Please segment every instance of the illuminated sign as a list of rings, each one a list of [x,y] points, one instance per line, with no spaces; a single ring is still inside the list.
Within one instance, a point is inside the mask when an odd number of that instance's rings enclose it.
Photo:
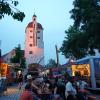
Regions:
[[[5,77],[7,72],[7,68],[8,64],[4,63],[1,63],[0,68],[0,78],[1,76]]]

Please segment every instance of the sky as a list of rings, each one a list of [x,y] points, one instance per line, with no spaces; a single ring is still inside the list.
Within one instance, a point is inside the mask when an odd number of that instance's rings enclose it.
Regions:
[[[28,24],[28,23],[32,21],[32,17],[34,13],[37,15],[37,21],[42,25],[44,29],[43,33],[44,43],[44,51],[45,63],[48,63],[48,60],[52,58],[52,59],[56,60],[56,56],[55,45],[57,45],[59,50],[63,42],[65,35],[65,30],[68,29],[69,26],[73,24],[73,20],[71,18],[70,20],[70,15],[69,11],[73,8],[73,0],[18,0],[19,4],[17,7],[19,9],[25,13],[25,18],[22,23],[18,21],[13,19],[11,16],[7,16],[7,15],[1,20],[0,21],[0,37],[1,43],[2,55],[7,53],[13,49],[14,48],[18,46],[18,44],[21,44],[21,48],[24,49],[25,43],[25,29]],[[59,54],[59,60],[60,64],[65,64],[67,60],[60,52]]]

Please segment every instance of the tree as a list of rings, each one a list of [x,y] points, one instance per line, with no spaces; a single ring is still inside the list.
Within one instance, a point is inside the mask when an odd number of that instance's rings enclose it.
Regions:
[[[75,58],[79,58],[83,57],[88,53],[86,52],[88,48],[87,44],[87,40],[89,40],[85,37],[84,33],[78,30],[75,30],[77,29],[73,26],[70,26],[68,30],[65,32],[66,34],[65,40],[64,40],[61,48],[60,49],[63,55],[65,55],[66,59],[67,58],[71,56],[74,56]]]
[[[94,48],[100,49],[100,27],[99,29],[100,23],[100,0],[74,0],[73,5],[74,3],[74,8],[70,11],[71,15],[71,17],[74,21],[74,25],[75,27],[84,31],[88,38],[88,42],[86,43],[88,43],[88,47],[92,52]]]
[[[19,63],[20,64],[20,68],[25,68],[25,63],[24,52],[25,51],[21,50],[21,48],[19,44],[18,47],[15,48],[15,55],[12,59],[11,57],[11,62],[14,63]]]
[[[46,66],[50,68],[55,67],[57,66],[56,62],[54,61],[56,60],[50,59],[49,60]]]
[[[14,20],[15,19],[19,21],[23,21],[23,20],[25,16],[24,12],[22,12],[18,9],[15,7],[19,4],[18,1],[8,0],[0,0],[0,19],[4,18],[5,15],[12,16]]]
[[[73,56],[77,58],[80,58],[85,56],[89,54],[92,55],[94,55],[94,49],[99,49],[100,51],[100,27],[99,29],[100,23],[100,0],[74,0],[73,4],[74,6],[74,8],[70,11],[71,15],[71,17],[74,21],[74,24],[65,32],[66,34],[65,40],[63,42],[61,49],[62,53],[66,56],[65,57]]]

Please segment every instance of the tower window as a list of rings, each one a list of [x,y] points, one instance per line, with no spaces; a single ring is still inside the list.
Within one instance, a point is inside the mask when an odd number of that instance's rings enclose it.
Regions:
[[[39,39],[40,39],[40,37],[36,37]]]
[[[40,33],[40,31],[37,31],[37,33]]]
[[[30,38],[33,38],[31,35]]]
[[[30,32],[33,32],[31,29]]]
[[[30,47],[32,47],[32,44],[29,44]]]
[[[35,28],[35,23],[33,26],[34,30]]]
[[[29,51],[29,54],[33,54],[33,52],[31,51]]]
[[[33,20],[35,21],[37,19],[34,18]]]

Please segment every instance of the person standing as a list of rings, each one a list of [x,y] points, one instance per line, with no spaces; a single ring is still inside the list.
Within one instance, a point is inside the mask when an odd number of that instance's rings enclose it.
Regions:
[[[77,93],[75,87],[73,85],[73,78],[71,76],[68,80],[68,82],[66,84],[65,90],[65,94],[66,100],[76,100],[76,95]]]
[[[30,75],[27,75],[27,83],[30,84],[31,84],[33,90],[37,92],[38,88],[38,87],[34,82],[35,79]]]
[[[23,81],[23,75],[21,71],[18,71],[17,76],[18,86],[20,91]]]
[[[33,94],[31,88],[31,84],[26,84],[25,88],[25,92],[24,90],[23,93],[21,95],[20,100],[34,100]]]
[[[84,90],[86,86],[87,88],[88,84],[88,83],[81,79],[79,83],[79,86],[80,90]]]
[[[86,97],[88,96],[86,96],[88,92],[89,91],[85,90],[85,87],[88,85],[87,82],[85,82],[81,77],[79,80],[78,79],[76,85],[77,83],[77,89],[78,87],[77,92],[77,96],[78,100],[86,100]]]
[[[38,95],[38,91],[39,89],[37,85],[36,85],[34,81],[35,81],[35,77],[34,79],[31,75],[27,75],[27,82],[26,83],[31,85],[32,92],[33,94],[34,100],[42,100],[38,97],[37,93]]]

